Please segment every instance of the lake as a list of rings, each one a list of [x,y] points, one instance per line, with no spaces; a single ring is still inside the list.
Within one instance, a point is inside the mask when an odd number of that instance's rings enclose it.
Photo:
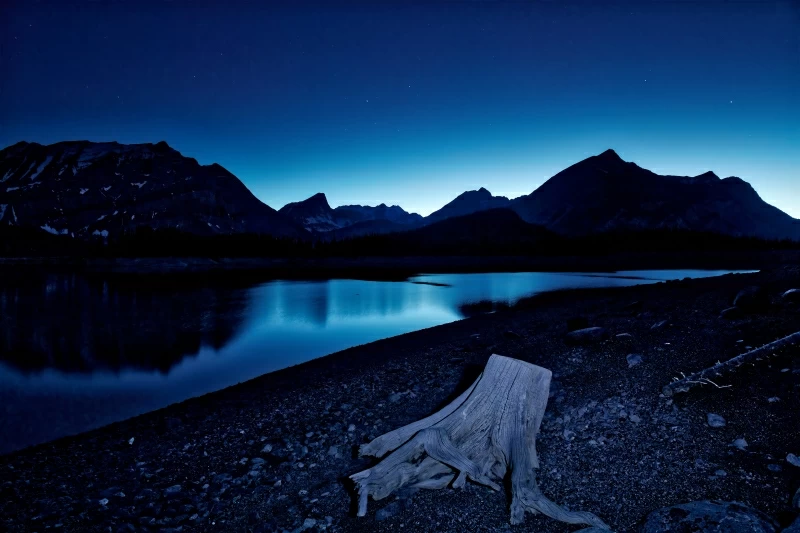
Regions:
[[[731,271],[655,270],[608,273],[500,273],[420,275],[403,282],[346,280],[302,281],[273,280],[257,284],[231,282],[197,285],[133,277],[66,274],[4,274],[0,280],[0,432],[0,453],[98,427],[337,351],[368,342],[462,319],[467,315],[502,303],[509,304],[540,292],[574,288],[626,286],[675,279],[717,276]]]

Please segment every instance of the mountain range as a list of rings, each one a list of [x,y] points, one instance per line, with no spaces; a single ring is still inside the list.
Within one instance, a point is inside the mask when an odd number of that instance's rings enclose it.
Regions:
[[[162,141],[156,144],[126,144],[71,141],[49,145],[21,142],[0,151],[0,225],[35,227],[50,233],[78,238],[113,238],[138,227],[169,228],[200,235],[258,233],[300,239],[344,239],[371,234],[409,232],[408,238],[437,242],[438,236],[425,237],[425,228],[437,226],[436,233],[458,241],[457,233],[475,236],[482,233],[463,216],[487,211],[476,220],[487,225],[493,218],[518,235],[541,235],[540,230],[523,229],[519,224],[533,225],[554,234],[580,235],[623,230],[674,229],[720,233],[727,235],[800,240],[800,221],[763,201],[748,183],[737,177],[720,178],[711,171],[694,177],[659,175],[620,158],[612,149],[583,160],[556,174],[531,193],[514,199],[492,195],[486,188],[465,192],[426,218],[386,204],[375,206],[347,205],[331,208],[323,192],[275,210],[257,199],[239,179],[218,164],[201,165],[194,159],[185,157]],[[459,222],[446,226],[436,224],[451,219]],[[513,217],[502,214],[503,210],[515,213]]]

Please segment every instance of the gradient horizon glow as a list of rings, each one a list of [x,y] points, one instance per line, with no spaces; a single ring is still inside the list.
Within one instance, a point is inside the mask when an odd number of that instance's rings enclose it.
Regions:
[[[463,192],[483,186],[496,195],[513,197],[530,193],[553,174],[586,157],[613,147],[622,158],[661,174],[696,175],[711,169],[721,177],[736,175],[750,182],[766,201],[800,219],[800,8],[794,2],[659,1],[655,2],[338,2],[259,6],[252,2],[4,2],[0,9],[0,146],[23,140],[45,144],[76,139],[130,143],[167,141],[174,148],[204,164],[218,162],[241,179],[262,201],[275,208],[324,191],[332,205],[388,203],[427,215]]]

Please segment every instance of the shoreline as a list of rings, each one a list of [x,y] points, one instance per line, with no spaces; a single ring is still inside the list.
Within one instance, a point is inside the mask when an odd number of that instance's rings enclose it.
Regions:
[[[114,258],[92,257],[88,258],[68,257],[0,257],[0,271],[33,270],[53,272],[153,277],[157,276],[178,280],[179,275],[193,281],[208,278],[223,278],[233,273],[253,279],[319,279],[334,278],[394,280],[404,280],[419,274],[509,272],[611,272],[623,270],[699,269],[704,270],[754,270],[786,264],[800,264],[800,250],[661,253],[629,253],[598,256],[577,255],[571,256],[454,256],[283,258],[236,257],[232,258],[171,257]]]
[[[64,531],[147,530],[171,527],[189,531],[295,531],[309,519],[328,531],[396,531],[405,526],[415,531],[469,531],[508,526],[506,496],[470,486],[463,492],[444,490],[419,493],[411,503],[390,499],[370,503],[368,516],[357,520],[349,510],[353,500],[341,478],[372,463],[351,456],[355,445],[430,413],[468,386],[492,352],[527,360],[554,370],[554,381],[539,441],[542,468],[536,473],[544,492],[554,500],[597,513],[617,531],[631,531],[648,512],[665,505],[706,498],[739,499],[773,515],[784,512],[800,478],[784,460],[786,450],[798,454],[800,435],[790,435],[784,428],[800,426],[800,362],[788,358],[789,372],[762,368],[743,381],[738,375],[733,391],[703,391],[670,401],[659,397],[660,388],[677,372],[696,370],[740,353],[742,344],[757,346],[800,329],[800,309],[776,303],[768,312],[730,321],[718,317],[739,289],[756,282],[775,294],[800,284],[800,270],[785,269],[625,288],[568,290],[538,295],[502,310],[344,350],[96,430],[0,456],[0,468],[7,473],[0,522],[11,532],[60,525]],[[578,347],[565,344],[566,320],[577,315],[609,330],[614,340]],[[540,517],[527,516],[522,530],[562,532],[572,528]],[[717,431],[704,425],[704,416],[710,409],[728,419],[728,426]],[[727,445],[744,435],[752,449],[740,455]],[[641,352],[644,363],[628,369],[625,355]],[[774,472],[766,465],[783,462],[782,470]],[[616,340],[617,333],[631,333],[631,340]],[[757,490],[766,483],[775,490]]]

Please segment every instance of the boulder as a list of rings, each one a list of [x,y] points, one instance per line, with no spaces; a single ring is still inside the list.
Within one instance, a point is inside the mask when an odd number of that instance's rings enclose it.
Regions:
[[[609,337],[608,331],[604,328],[600,327],[592,327],[590,328],[578,329],[567,334],[566,339],[567,343],[577,345],[590,344],[602,341]]]
[[[567,320],[567,331],[570,332],[583,329],[589,328],[589,320],[585,317],[572,317]]]
[[[785,302],[795,303],[800,302],[800,289],[790,289],[782,294],[782,300]]]
[[[779,530],[777,523],[764,513],[740,503],[711,500],[712,501],[699,501],[666,507],[653,512],[648,517],[639,532],[644,533],[660,533],[689,531],[699,533],[775,533]]]
[[[740,318],[743,314],[740,308],[734,306],[729,308],[724,309],[720,314],[720,318],[733,319]]]
[[[788,528],[784,529],[782,533],[800,533],[800,517],[798,517]]]
[[[769,307],[770,302],[768,293],[762,288],[758,286],[751,286],[743,289],[737,293],[733,303],[734,306],[748,312],[757,312],[762,311]]]

